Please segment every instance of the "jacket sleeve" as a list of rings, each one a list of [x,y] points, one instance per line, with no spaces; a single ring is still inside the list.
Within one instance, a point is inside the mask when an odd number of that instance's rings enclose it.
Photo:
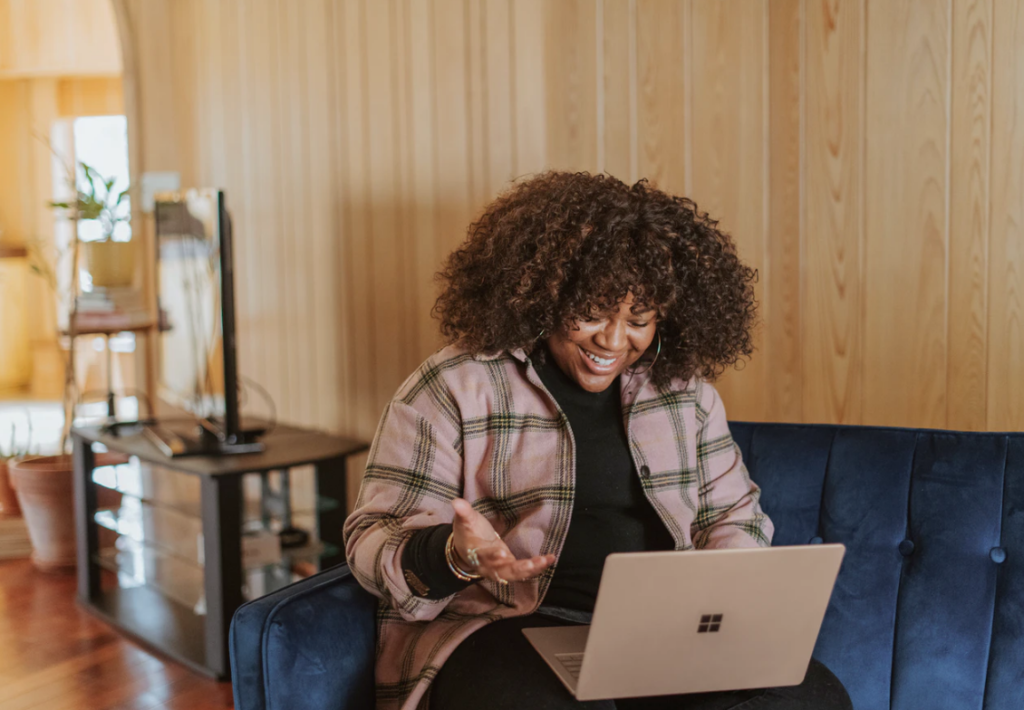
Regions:
[[[773,523],[759,506],[760,489],[751,479],[742,458],[741,453],[730,432],[724,404],[715,388],[710,383],[702,382],[697,392],[697,416],[698,510],[691,529],[692,540],[696,548],[720,548],[769,547],[774,531]]]
[[[416,530],[453,522],[450,500],[461,495],[463,470],[459,441],[462,428],[453,423],[452,410],[437,407],[429,396],[418,397],[412,404],[396,396],[386,408],[373,441],[359,495],[354,509],[345,522],[344,533],[348,563],[355,577],[364,588],[385,601],[406,621],[424,621],[434,619],[454,597],[430,599],[414,594],[404,573],[402,562],[404,548]]]

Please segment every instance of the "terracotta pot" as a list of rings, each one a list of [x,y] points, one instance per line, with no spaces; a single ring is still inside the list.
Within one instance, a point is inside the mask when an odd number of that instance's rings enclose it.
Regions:
[[[15,492],[10,482],[7,459],[0,459],[0,515],[11,516],[20,516],[21,512]]]
[[[72,458],[68,456],[46,456],[10,461],[10,478],[16,492],[26,522],[33,547],[32,560],[37,568],[45,572],[63,572],[75,570],[76,562],[76,534],[73,501]],[[110,465],[124,462],[126,457],[110,454],[96,454],[96,465]]]

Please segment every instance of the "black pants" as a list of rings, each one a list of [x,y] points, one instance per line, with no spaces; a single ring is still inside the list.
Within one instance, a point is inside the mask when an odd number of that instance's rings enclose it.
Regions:
[[[812,660],[803,683],[799,686],[598,701],[577,701],[565,688],[555,674],[522,634],[523,627],[566,625],[566,621],[535,615],[497,621],[478,631],[458,647],[442,667],[432,686],[430,701],[431,710],[652,710],[852,710],[852,704],[842,684],[822,663]]]

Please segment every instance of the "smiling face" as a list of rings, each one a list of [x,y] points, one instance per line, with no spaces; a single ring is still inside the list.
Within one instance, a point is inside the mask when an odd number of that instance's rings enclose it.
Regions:
[[[634,299],[631,292],[617,307],[606,313],[596,314],[591,318],[577,320],[575,328],[564,334],[551,335],[546,342],[558,367],[585,390],[592,392],[601,392],[607,389],[623,371],[630,367],[641,357],[651,344],[656,334],[656,312],[651,308],[638,313],[633,313]]]

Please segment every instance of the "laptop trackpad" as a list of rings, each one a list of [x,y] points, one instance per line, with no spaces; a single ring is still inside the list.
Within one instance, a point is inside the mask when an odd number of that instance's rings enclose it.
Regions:
[[[557,674],[570,691],[574,692],[582,662],[582,658],[591,626],[581,625],[568,626],[524,628],[523,633],[534,647]]]

